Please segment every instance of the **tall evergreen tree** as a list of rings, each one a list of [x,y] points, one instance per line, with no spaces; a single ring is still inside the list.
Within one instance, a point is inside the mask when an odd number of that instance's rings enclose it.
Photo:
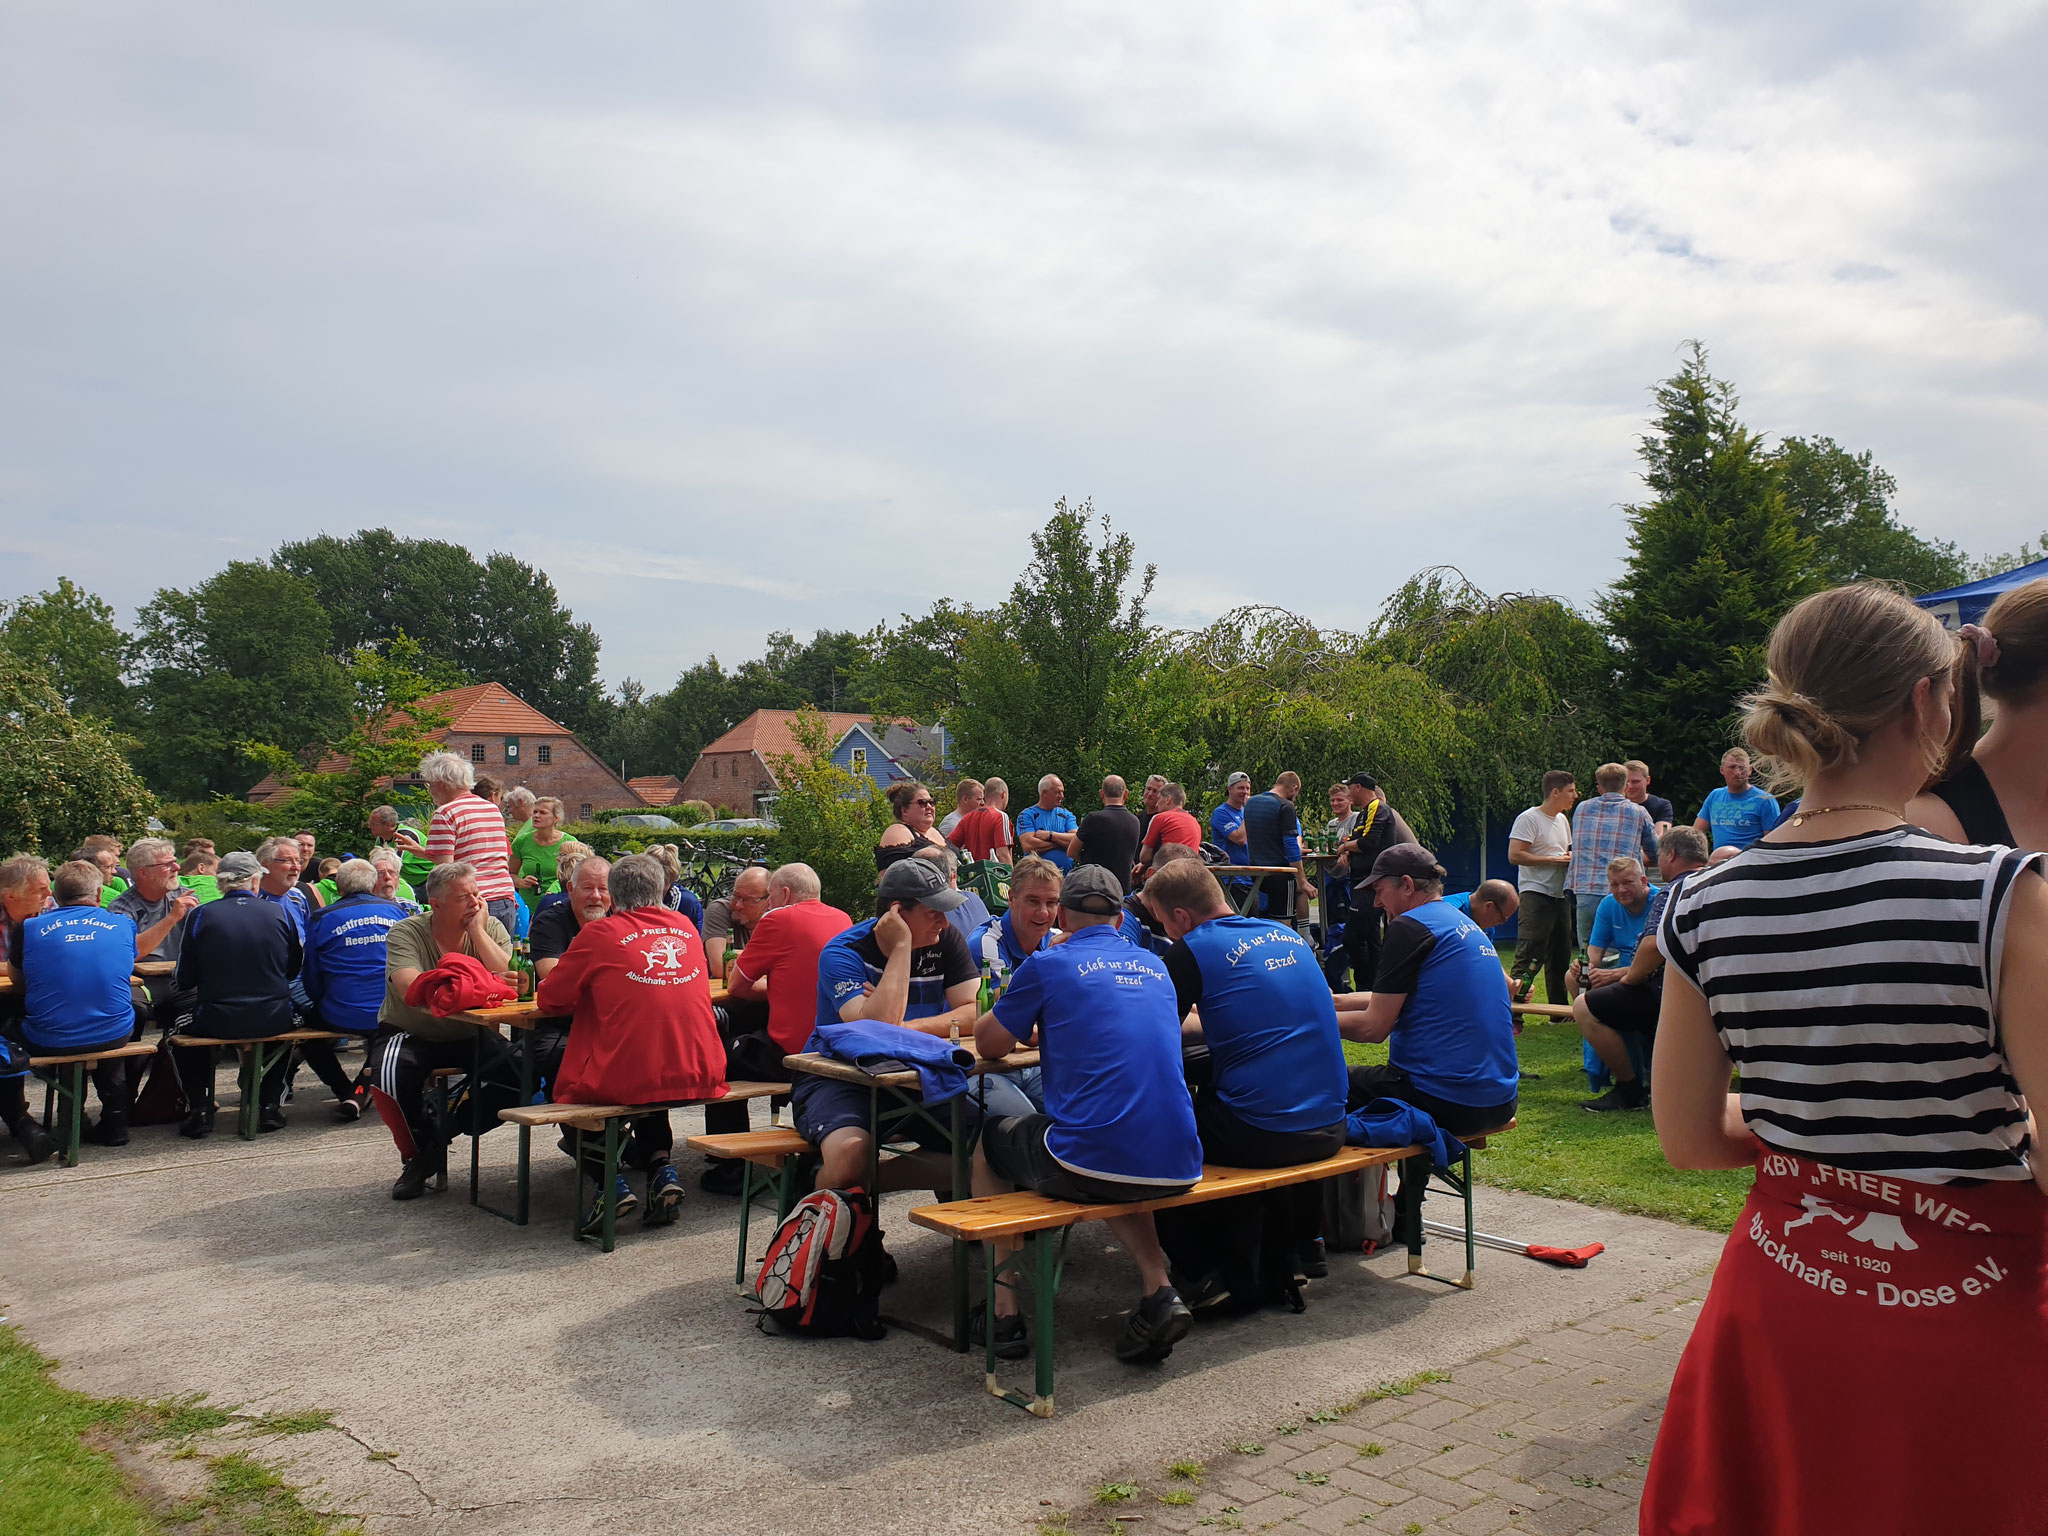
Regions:
[[[1731,385],[1711,377],[1705,347],[1693,341],[1678,372],[1658,387],[1656,427],[1639,444],[1652,501],[1627,508],[1630,554],[1624,574],[1599,604],[1609,630],[1622,649],[1617,707],[1631,751],[1646,759],[1685,819],[1717,781],[1718,759],[1733,740],[1733,710],[1741,695],[1762,680],[1768,635],[1778,616],[1817,585],[1813,563],[1769,457],[1736,416],[1737,398]]]

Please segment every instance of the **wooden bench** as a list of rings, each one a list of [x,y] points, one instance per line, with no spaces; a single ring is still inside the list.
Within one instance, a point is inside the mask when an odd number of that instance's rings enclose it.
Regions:
[[[280,1058],[267,1053],[266,1046],[279,1045],[287,1052],[299,1042],[356,1038],[339,1032],[309,1029],[298,1029],[268,1036],[244,1039],[226,1039],[175,1034],[170,1037],[173,1047],[233,1047],[239,1054],[241,1102],[237,1120],[238,1135],[245,1141],[255,1141],[258,1131],[260,1086],[267,1069]]]
[[[709,1157],[736,1160],[743,1164],[740,1221],[734,1283],[743,1296],[752,1293],[746,1279],[751,1211],[755,1196],[773,1184],[777,1197],[777,1223],[786,1218],[796,1201],[795,1172],[804,1157],[814,1149],[794,1128],[777,1126],[767,1130],[738,1133],[703,1133],[686,1138],[686,1146]],[[755,1169],[764,1169],[767,1175],[757,1183]]]
[[[604,1170],[598,1192],[606,1198],[601,1243],[603,1253],[615,1249],[616,1212],[609,1198],[619,1174],[619,1128],[622,1121],[679,1108],[781,1097],[791,1092],[790,1083],[730,1082],[719,1097],[639,1105],[595,1105],[562,1103],[516,1106],[499,1111],[499,1119],[522,1128],[519,1177],[521,1198],[518,1224],[524,1224],[529,1180],[530,1132],[534,1127],[559,1126],[573,1132],[573,1155],[577,1169],[577,1187],[572,1209],[572,1232],[577,1242],[584,1241],[581,1210],[583,1173],[582,1136],[602,1132],[604,1136]]]
[[[1244,1169],[1205,1165],[1200,1182],[1183,1194],[1128,1204],[1081,1204],[1026,1192],[966,1199],[911,1210],[912,1222],[948,1236],[956,1244],[985,1244],[986,1306],[990,1322],[985,1328],[985,1380],[988,1392],[1041,1418],[1054,1414],[1054,1307],[1067,1237],[1078,1223],[1207,1202],[1319,1180],[1416,1157],[1423,1149],[1347,1147],[1326,1160],[1284,1168]],[[993,1316],[997,1284],[1023,1285],[1032,1292],[1036,1319],[1031,1333],[1036,1366],[1035,1397],[1002,1388],[997,1383]],[[999,1260],[994,1244],[1006,1239],[1023,1240],[1017,1254]],[[1411,1240],[1420,1248],[1419,1217]],[[1006,1271],[1015,1277],[1007,1283],[1000,1279]]]
[[[1518,1016],[1551,1019],[1571,1019],[1573,1015],[1572,1007],[1568,1004],[1523,1002],[1511,1004],[1513,1013]]]
[[[1471,1290],[1475,1283],[1476,1251],[1471,1152],[1485,1149],[1489,1139],[1514,1129],[1518,1121],[1512,1119],[1504,1125],[1468,1138],[1457,1138],[1466,1151],[1454,1168],[1430,1167],[1422,1184],[1415,1190],[1418,1197],[1410,1202],[1407,1192],[1409,1165],[1403,1164],[1401,1202],[1410,1274],[1443,1280],[1462,1289]],[[1431,1274],[1422,1260],[1423,1232],[1420,1196],[1426,1192],[1429,1177],[1439,1180],[1462,1201],[1465,1239],[1465,1267],[1462,1279],[1454,1281]]]
[[[156,1044],[144,1042],[124,1042],[91,1052],[30,1057],[30,1069],[51,1071],[45,1082],[44,1126],[47,1131],[52,1127],[54,1104],[60,1101],[69,1100],[62,1160],[65,1166],[76,1166],[79,1160],[82,1137],[84,1078],[87,1069],[105,1060],[153,1056],[157,1049]]]

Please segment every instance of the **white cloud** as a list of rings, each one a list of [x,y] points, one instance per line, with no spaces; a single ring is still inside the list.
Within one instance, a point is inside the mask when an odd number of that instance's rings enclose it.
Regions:
[[[19,10],[0,64],[0,188],[16,235],[0,245],[0,411],[11,424],[0,494],[18,587],[72,574],[125,605],[290,536],[380,523],[510,549],[542,564],[606,640],[606,674],[663,678],[711,648],[736,659],[771,627],[865,626],[938,595],[993,600],[1025,561],[1025,532],[1057,495],[1093,495],[1157,564],[1177,622],[1241,602],[1277,602],[1355,628],[1412,569],[1450,559],[1485,584],[1586,596],[1614,573],[1648,392],[1686,336],[1705,338],[1760,429],[1831,433],[1894,470],[1909,517],[1980,548],[2038,533],[2048,346],[2030,260],[2040,241],[2042,5],[1760,8],[1616,4],[1569,5],[844,6],[801,13],[364,8],[317,23],[256,5],[171,18],[140,5]],[[67,555],[67,541],[122,550],[115,569]]]

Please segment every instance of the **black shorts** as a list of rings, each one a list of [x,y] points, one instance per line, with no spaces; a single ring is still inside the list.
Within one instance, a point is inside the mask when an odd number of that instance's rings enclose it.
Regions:
[[[1175,1196],[1193,1188],[1193,1184],[1139,1184],[1097,1179],[1074,1173],[1058,1162],[1046,1145],[1046,1134],[1054,1122],[1046,1114],[992,1118],[983,1129],[982,1147],[991,1171],[1018,1187],[1058,1199],[1081,1203],[1129,1203]]]
[[[1592,989],[1584,994],[1588,1008],[1597,1021],[1619,1032],[1652,1035],[1657,1026],[1661,1005],[1661,987],[1614,983]]]
[[[1405,1070],[1389,1064],[1350,1067],[1346,1110],[1356,1111],[1377,1097],[1393,1098],[1425,1110],[1440,1129],[1455,1137],[1475,1136],[1502,1128],[1515,1118],[1518,1098],[1491,1106],[1468,1106],[1440,1098],[1416,1087]]]

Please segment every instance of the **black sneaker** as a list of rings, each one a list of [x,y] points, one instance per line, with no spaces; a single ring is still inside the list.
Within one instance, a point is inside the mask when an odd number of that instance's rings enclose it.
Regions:
[[[1602,1113],[1646,1108],[1648,1096],[1639,1081],[1633,1080],[1627,1082],[1617,1082],[1606,1092],[1593,1099],[1582,1101],[1580,1107],[1589,1112]]]
[[[699,1188],[706,1193],[737,1198],[741,1195],[746,1166],[742,1159],[710,1159],[699,1179]]]
[[[1145,1297],[1134,1310],[1114,1351],[1120,1360],[1133,1363],[1162,1361],[1169,1356],[1174,1345],[1188,1334],[1193,1324],[1193,1314],[1176,1290],[1170,1284]]]
[[[1316,1279],[1328,1277],[1328,1267],[1325,1245],[1321,1237],[1311,1240],[1301,1248],[1297,1256],[1297,1267],[1304,1279]]]
[[[38,1165],[57,1153],[58,1144],[42,1127],[39,1121],[31,1114],[24,1114],[10,1129],[32,1165]]]
[[[216,1110],[209,1106],[207,1109],[192,1111],[181,1125],[179,1135],[189,1139],[202,1139],[210,1135],[214,1129]]]
[[[421,1198],[435,1174],[434,1161],[425,1157],[417,1156],[404,1163],[401,1174],[392,1186],[391,1195],[394,1200],[407,1201]]]
[[[96,1145],[111,1147],[127,1146],[129,1139],[125,1114],[104,1110],[98,1120],[82,1133],[82,1141]]]
[[[1031,1352],[1022,1315],[998,1315],[995,1326],[995,1357],[1006,1360],[1021,1360]],[[969,1316],[969,1342],[972,1349],[986,1349],[987,1310],[984,1305],[977,1304]]]
[[[271,1132],[284,1129],[288,1123],[280,1104],[267,1104],[260,1107],[258,1127],[261,1132]]]
[[[337,1099],[335,1108],[336,1118],[341,1121],[349,1122],[360,1121],[368,1105],[368,1094],[365,1088],[358,1085],[350,1095]]]

